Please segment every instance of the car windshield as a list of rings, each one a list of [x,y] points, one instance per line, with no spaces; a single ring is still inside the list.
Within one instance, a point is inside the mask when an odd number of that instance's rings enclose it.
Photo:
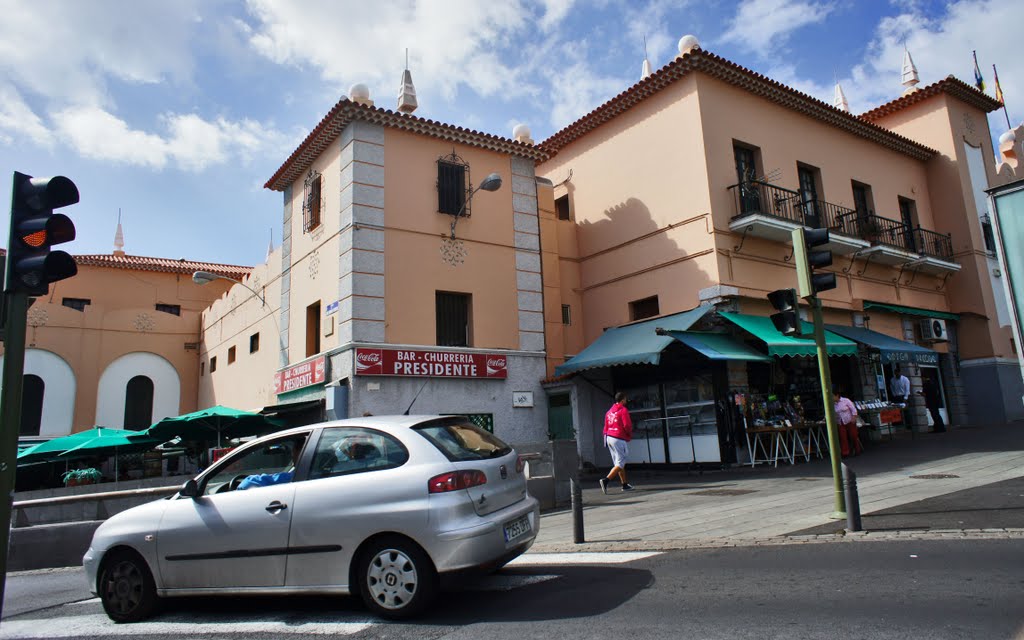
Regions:
[[[434,422],[415,428],[415,431],[421,434],[444,454],[450,461],[461,461],[478,460],[502,457],[510,453],[512,448],[492,434],[467,421],[457,420],[456,421]]]

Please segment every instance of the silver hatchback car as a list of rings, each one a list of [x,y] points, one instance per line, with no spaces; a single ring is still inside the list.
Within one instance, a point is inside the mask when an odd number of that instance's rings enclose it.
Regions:
[[[119,622],[134,622],[152,615],[162,597],[215,594],[358,593],[372,611],[387,618],[405,618],[420,612],[438,592],[442,578],[496,569],[526,551],[538,536],[539,503],[527,493],[523,461],[509,445],[459,416],[371,416],[290,429],[247,442],[187,483],[175,495],[116,514],[98,527],[83,562],[92,591],[100,597],[108,617]]]

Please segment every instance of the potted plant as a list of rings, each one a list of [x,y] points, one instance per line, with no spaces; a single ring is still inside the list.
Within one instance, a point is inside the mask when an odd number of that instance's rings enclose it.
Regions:
[[[62,475],[62,480],[67,487],[89,484],[95,484],[99,482],[102,476],[101,472],[94,468],[69,470]]]

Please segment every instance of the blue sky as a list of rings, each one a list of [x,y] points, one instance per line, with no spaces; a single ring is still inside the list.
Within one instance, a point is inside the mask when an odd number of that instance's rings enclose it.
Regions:
[[[855,114],[898,97],[904,43],[911,52],[925,86],[951,74],[973,85],[972,50],[976,50],[989,93],[993,94],[992,63],[997,64],[1011,122],[1018,126],[1024,113],[1024,61],[1018,46],[1024,6],[1020,0],[961,0],[952,2],[859,0],[752,0],[748,2],[575,0],[359,0],[0,0],[0,193],[9,203],[10,175],[16,170],[36,176],[65,175],[77,183],[83,201],[65,211],[77,223],[78,239],[64,248],[76,254],[111,252],[120,209],[128,254],[253,265],[263,261],[272,232],[275,246],[281,239],[281,195],[261,186],[353,83],[366,82],[377,105],[394,110],[407,47],[420,107],[416,115],[509,137],[515,123],[526,122],[539,142],[639,80],[646,36],[648,56],[655,70],[672,59],[680,36],[693,33],[706,49],[830,103],[837,77]],[[1001,110],[988,117],[995,138],[1007,128]],[[3,206],[1,228],[7,228],[8,206]]]

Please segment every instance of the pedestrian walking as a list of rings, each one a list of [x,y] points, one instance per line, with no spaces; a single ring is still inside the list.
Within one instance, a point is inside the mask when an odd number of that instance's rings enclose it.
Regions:
[[[610,450],[613,462],[613,467],[606,477],[600,480],[600,485],[603,493],[607,494],[609,480],[617,478],[621,482],[622,491],[631,491],[635,488],[628,483],[625,468],[628,455],[628,444],[632,438],[633,424],[627,407],[628,397],[624,392],[618,392],[615,397],[615,402],[606,414],[603,432],[606,447]]]
[[[893,376],[890,382],[890,390],[893,402],[903,404],[903,410],[902,412],[904,425],[908,428],[912,430],[913,413],[911,387],[910,380],[903,374],[898,366],[894,368]]]
[[[839,423],[839,434],[841,454],[843,458],[852,455],[856,455],[863,452],[863,447],[859,437],[859,431],[857,425],[857,411],[853,402],[848,398],[843,396],[838,386],[833,386],[833,395],[836,417]]]
[[[946,432],[946,428],[943,419],[939,410],[941,403],[941,393],[937,384],[930,378],[925,377],[922,382],[923,390],[917,393],[923,396],[926,407],[932,418],[933,424],[932,431],[936,433]]]

